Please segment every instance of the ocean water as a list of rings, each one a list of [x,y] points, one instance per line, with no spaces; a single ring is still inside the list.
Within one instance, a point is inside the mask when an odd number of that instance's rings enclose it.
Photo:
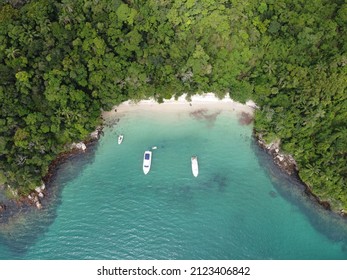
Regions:
[[[149,112],[138,112],[124,115],[116,125],[105,128],[103,137],[85,153],[77,155],[60,166],[57,175],[50,185],[48,197],[43,201],[43,210],[33,210],[18,214],[6,223],[0,224],[0,259],[212,259],[347,259],[347,228],[346,221],[322,209],[305,196],[299,183],[280,173],[265,153],[259,150],[252,137],[252,125],[240,125],[237,113],[225,111],[208,111],[192,114],[182,112],[160,115]],[[142,173],[143,152],[153,146],[158,146],[153,152],[152,168],[148,176]],[[196,179],[192,176],[190,160],[191,155],[197,155],[199,160],[199,175]],[[117,133],[125,134],[122,145],[117,144]]]

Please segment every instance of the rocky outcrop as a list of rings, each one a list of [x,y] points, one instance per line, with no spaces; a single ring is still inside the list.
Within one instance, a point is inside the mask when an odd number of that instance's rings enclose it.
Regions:
[[[259,109],[259,106],[252,100],[248,100],[245,104],[250,107],[254,109]]]
[[[268,144],[263,140],[262,135],[257,135],[258,140],[258,144],[264,149],[272,156],[275,163],[278,166],[285,172],[289,175],[292,175],[297,174],[298,170],[297,168],[297,164],[295,160],[291,155],[283,153],[280,150],[280,140],[278,140],[274,141],[269,144]]]
[[[17,213],[21,211],[26,207],[34,207],[38,209],[42,208],[44,204],[42,204],[45,198],[50,192],[46,190],[46,186],[43,182],[42,185],[37,187],[28,195],[22,195],[18,193],[18,190],[6,184],[0,184],[0,190],[4,196],[6,192],[6,199],[0,201],[0,218],[4,217],[4,212],[11,213],[5,216],[11,215],[15,212]],[[41,180],[46,183],[50,181],[55,172],[56,167],[67,159],[72,155],[80,153],[81,151],[85,152],[87,150],[87,146],[94,142],[98,141],[103,134],[103,126],[99,126],[82,142],[74,143],[65,147],[66,151],[58,155],[55,160],[53,160],[49,167],[47,174]]]
[[[28,198],[29,203],[36,206],[36,208],[41,209],[42,207],[41,201],[40,199],[44,198],[45,195],[44,192],[46,188],[45,184],[43,182],[42,185],[35,188],[35,191],[30,193],[27,198]]]
[[[71,145],[71,149],[74,150],[74,149],[83,151],[83,152],[87,149],[86,145],[82,142],[78,142],[80,143],[72,143]]]
[[[93,141],[95,141],[99,139],[102,134],[102,129],[104,129],[100,126],[101,127],[97,127],[95,131],[93,131],[90,135],[90,139]]]
[[[280,169],[286,173],[291,176],[296,176],[301,182],[305,187],[305,192],[308,196],[312,198],[326,210],[332,210],[331,204],[327,201],[322,200],[312,191],[311,187],[301,180],[298,170],[297,164],[295,160],[292,155],[286,154],[280,151],[280,140],[274,141],[267,145],[261,134],[257,134],[255,133],[259,146],[268,152],[272,157],[274,162]],[[342,209],[338,210],[333,210],[343,217],[347,217],[346,211]]]

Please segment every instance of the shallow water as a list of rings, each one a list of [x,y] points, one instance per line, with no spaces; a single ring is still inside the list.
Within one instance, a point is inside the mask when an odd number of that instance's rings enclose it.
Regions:
[[[281,174],[266,155],[257,148],[252,137],[252,126],[240,126],[236,112],[206,111],[192,114],[182,112],[162,115],[146,112],[134,112],[123,117],[117,125],[106,129],[98,144],[87,153],[77,156],[60,166],[58,175],[51,185],[51,191],[42,211],[35,210],[25,215],[20,215],[7,224],[0,224],[0,259],[347,259],[347,226],[345,221],[322,209],[303,195],[303,190],[297,182]],[[152,169],[148,175],[142,173],[143,152],[153,146],[159,147],[153,153]],[[199,158],[199,175],[196,179],[191,174],[190,158],[193,154]],[[125,135],[122,145],[116,144],[119,132]]]

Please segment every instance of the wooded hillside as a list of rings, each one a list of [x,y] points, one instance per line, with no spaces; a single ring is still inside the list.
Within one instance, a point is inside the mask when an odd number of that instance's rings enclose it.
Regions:
[[[318,196],[331,202],[335,208],[347,208],[347,51],[347,3],[343,0],[130,0],[38,0],[26,1],[0,1],[0,184],[7,183],[25,193],[40,183],[51,161],[66,148],[66,144],[83,139],[100,123],[100,112],[128,99],[141,99],[153,96],[159,101],[177,94],[187,93],[191,94],[212,91],[222,95],[229,91],[232,98],[242,102],[252,98],[261,108],[256,114],[255,131],[263,135],[267,141],[281,139],[282,149],[293,155],[298,163],[300,176]]]

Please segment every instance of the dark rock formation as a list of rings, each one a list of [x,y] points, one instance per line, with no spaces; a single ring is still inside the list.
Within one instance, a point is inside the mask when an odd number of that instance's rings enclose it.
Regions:
[[[2,203],[0,203],[0,213],[4,212],[6,209],[6,205]]]
[[[257,135],[258,143],[263,149],[264,149],[272,156],[275,163],[277,165],[286,173],[289,175],[292,175],[297,174],[298,171],[296,162],[292,155],[282,153],[280,150],[280,141],[276,141],[269,144],[266,144],[261,135]]]

